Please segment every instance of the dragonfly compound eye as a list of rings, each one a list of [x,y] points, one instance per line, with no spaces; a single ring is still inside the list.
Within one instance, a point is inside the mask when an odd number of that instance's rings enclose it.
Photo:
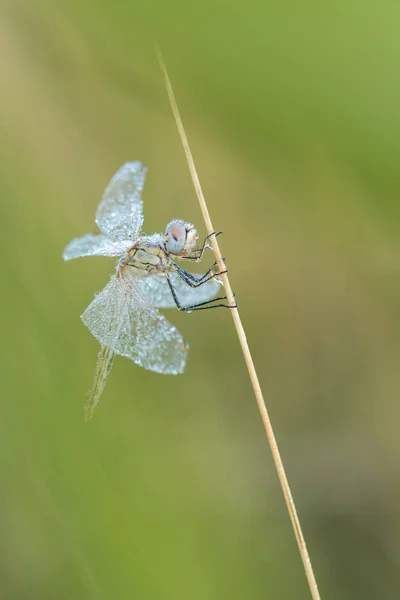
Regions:
[[[167,226],[166,233],[166,243],[168,251],[173,254],[178,254],[184,250],[186,244],[187,232],[183,222],[178,220],[174,220]]]

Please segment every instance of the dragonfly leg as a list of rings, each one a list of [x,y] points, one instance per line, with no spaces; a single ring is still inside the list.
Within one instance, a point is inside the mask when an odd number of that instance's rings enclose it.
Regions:
[[[202,259],[206,249],[211,249],[211,247],[208,242],[208,241],[214,234],[216,238],[217,236],[223,233],[224,232],[221,231],[217,232],[213,232],[205,237],[201,248],[195,249],[190,253],[190,255],[179,257],[182,259],[194,260],[198,262],[200,262]]]
[[[233,308],[237,308],[237,304],[231,305],[220,302],[219,304],[214,304],[215,302],[220,301],[227,300],[226,296],[214,298],[214,299],[201,302],[200,303],[188,306],[182,306],[177,295],[177,293],[167,273],[166,274],[166,278],[176,305],[178,309],[183,312],[190,312],[198,310],[203,310],[220,307]]]
[[[192,274],[177,266],[176,267],[176,272],[190,287],[195,288],[200,286],[214,278],[228,272],[225,270],[216,272],[213,270],[217,267],[216,262],[206,273],[199,277]]]
[[[226,296],[223,297],[217,297],[212,300],[204,302],[191,306],[184,307],[182,310],[185,312],[190,312],[200,310],[204,310],[216,308],[221,307],[232,309],[237,308],[237,304],[236,302],[232,305],[223,303],[215,304],[210,304],[219,300],[227,300]]]

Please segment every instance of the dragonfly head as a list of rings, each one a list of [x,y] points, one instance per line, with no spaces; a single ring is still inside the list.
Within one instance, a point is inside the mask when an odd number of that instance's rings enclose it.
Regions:
[[[180,219],[173,219],[167,226],[165,233],[165,243],[167,251],[170,253],[178,256],[187,254],[192,250],[195,245],[198,238],[197,232],[193,224],[184,221]]]

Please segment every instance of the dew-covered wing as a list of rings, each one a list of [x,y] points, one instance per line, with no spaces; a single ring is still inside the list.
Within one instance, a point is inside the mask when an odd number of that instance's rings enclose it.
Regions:
[[[107,286],[98,294],[82,315],[82,320],[94,336],[99,340],[101,344],[112,349],[115,353],[132,359],[137,364],[145,368],[159,373],[170,374],[177,374],[183,371],[186,361],[188,346],[175,327],[171,324],[154,308],[147,304],[134,279],[128,275],[113,276]]]
[[[112,240],[101,234],[94,234],[90,233],[78,238],[73,239],[67,246],[62,254],[65,261],[86,256],[106,256],[110,257],[119,256],[125,253],[132,244],[131,240],[112,241]]]
[[[144,184],[147,169],[141,162],[128,162],[121,167],[113,177],[105,191],[96,213],[96,222],[100,230],[108,237],[113,240],[123,240],[135,238],[143,223],[143,202],[141,198],[141,194]]]
[[[190,306],[210,300],[214,297],[220,288],[220,283],[214,280],[211,280],[196,288],[192,288],[175,273],[170,273],[170,279],[177,293],[178,298],[182,306]],[[163,274],[157,274],[142,278],[136,280],[147,301],[154,306],[160,308],[173,308],[177,306],[174,300],[166,278]]]

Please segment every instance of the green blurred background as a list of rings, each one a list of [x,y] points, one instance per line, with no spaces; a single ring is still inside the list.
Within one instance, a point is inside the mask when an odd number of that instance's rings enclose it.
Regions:
[[[202,236],[205,231],[154,54],[155,37],[163,47],[215,227],[224,231],[221,243],[296,502],[323,599],[400,598],[399,492],[400,300],[399,170],[400,152],[400,4],[393,2],[261,2],[165,2],[3,0],[0,9],[0,120],[1,294],[0,545],[0,597],[7,599],[108,599],[241,600],[310,598],[305,577],[230,315],[224,311],[168,315],[192,345],[185,375],[167,378],[144,370],[125,359],[117,359],[93,422],[83,424],[83,403],[93,375],[98,346],[78,317],[115,268],[112,259],[95,258],[63,263],[60,253],[71,238],[94,230],[94,212],[109,178],[126,160],[142,160],[149,168],[145,192],[145,232],[161,231],[174,215],[195,222]]]

